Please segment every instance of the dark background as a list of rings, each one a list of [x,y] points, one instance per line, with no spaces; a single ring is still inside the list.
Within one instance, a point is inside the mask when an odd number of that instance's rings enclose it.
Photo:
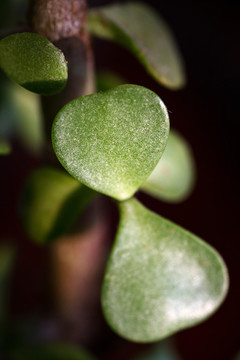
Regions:
[[[154,81],[128,52],[113,44],[97,39],[93,41],[97,68],[102,70],[110,68],[123,76],[128,82],[146,86],[158,93],[166,105],[170,113],[171,126],[180,131],[191,144],[196,159],[198,176],[196,186],[190,198],[182,203],[175,205],[166,204],[153,199],[146,195],[138,194],[139,198],[153,210],[183,226],[204,239],[216,248],[223,257],[229,269],[230,281],[230,288],[228,297],[217,313],[204,323],[193,328],[183,331],[175,336],[175,342],[182,360],[232,360],[240,349],[240,323],[239,306],[240,302],[239,279],[239,205],[239,164],[238,159],[239,117],[238,113],[239,99],[240,64],[239,35],[240,5],[238,1],[146,1],[155,8],[167,22],[174,33],[185,60],[188,84],[182,91],[170,91],[160,86]],[[11,303],[12,316],[18,316],[40,305],[44,307],[46,302],[45,295],[44,280],[47,275],[44,265],[47,260],[46,250],[31,244],[24,234],[18,215],[17,206],[21,188],[28,173],[38,165],[38,161],[24,150],[16,141],[12,155],[0,159],[1,167],[1,205],[0,209],[1,227],[0,232],[1,238],[18,242],[19,251],[12,288]],[[131,359],[135,352],[141,351],[144,347],[139,345],[134,345],[110,335],[113,345],[112,359]],[[115,2],[91,0],[89,6],[98,6]]]

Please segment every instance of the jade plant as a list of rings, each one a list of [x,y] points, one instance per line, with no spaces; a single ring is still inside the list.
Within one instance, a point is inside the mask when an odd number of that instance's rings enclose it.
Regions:
[[[2,38],[0,42],[0,67],[11,80],[26,89],[42,96],[42,110],[44,115],[46,136],[39,146],[44,153],[45,165],[32,172],[26,182],[21,199],[23,222],[30,238],[39,245],[51,246],[57,244],[66,233],[71,243],[72,230],[87,207],[101,194],[112,198],[119,210],[120,218],[113,246],[106,266],[101,295],[102,311],[109,326],[122,337],[131,341],[144,343],[157,341],[201,322],[214,313],[224,300],[228,287],[228,276],[224,262],[216,250],[195,235],[147,208],[134,195],[140,190],[163,201],[174,203],[183,200],[190,194],[195,178],[195,166],[190,147],[181,135],[170,128],[168,111],[162,99],[151,90],[139,85],[121,84],[118,78],[108,74],[101,78],[102,91],[94,90],[94,77],[89,34],[115,42],[130,51],[156,81],[170,90],[182,89],[186,81],[183,62],[172,33],[163,19],[148,5],[136,2],[114,4],[89,10],[86,20],[86,1],[44,0],[34,0],[31,7],[31,29],[27,32],[15,33]],[[0,151],[2,155],[10,153],[10,146],[3,134],[0,140]],[[24,94],[18,101],[20,105],[29,93],[10,83]],[[49,140],[57,159],[52,160],[53,156]],[[24,112],[18,111],[21,117],[27,116]],[[83,50],[77,51],[81,44]],[[36,112],[36,106],[30,112]],[[65,9],[61,14],[60,7]]]

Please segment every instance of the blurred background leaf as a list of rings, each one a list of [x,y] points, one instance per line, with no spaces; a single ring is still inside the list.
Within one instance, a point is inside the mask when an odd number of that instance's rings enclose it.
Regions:
[[[195,183],[196,173],[196,169],[195,162],[192,151],[189,144],[187,142],[176,130],[170,130],[168,141],[162,157],[152,173],[145,183],[142,185],[141,190],[155,197],[167,202],[179,202],[185,199],[191,192]]]
[[[1,0],[0,3],[0,31],[3,29],[10,29],[10,28],[18,26],[22,24],[26,24],[27,11],[28,9],[29,1],[27,0]]]
[[[35,154],[37,156],[41,155],[44,145],[45,139],[43,129],[43,119],[41,111],[40,96],[26,90],[20,86],[7,79],[5,75],[0,71],[0,132],[4,138],[11,140],[18,139],[22,144],[31,154]]]
[[[165,21],[150,7],[143,3],[137,2],[133,2],[121,4],[115,4],[97,8],[89,11],[88,22],[88,27],[92,34],[118,43],[125,47],[134,54],[151,75],[161,84],[171,89],[177,89],[182,88],[185,84],[185,73],[183,61],[172,33]]]
[[[40,244],[45,244],[51,241],[69,231],[79,215],[96,194],[94,191],[86,187],[63,171],[53,168],[46,167],[38,169],[31,173],[27,181],[22,195],[21,206],[23,221],[26,229],[31,239]]]
[[[11,146],[8,141],[4,139],[0,136],[0,155],[6,155],[10,154],[11,150]]]
[[[114,87],[127,83],[128,82],[119,75],[113,72],[109,71],[101,71],[103,72],[98,72],[96,75],[96,87],[97,91],[103,91],[108,90]]]
[[[11,360],[69,360],[94,360],[93,356],[90,355],[87,351],[82,348],[75,346],[61,343],[55,344],[46,344],[31,346],[23,349],[19,349],[11,355]]]

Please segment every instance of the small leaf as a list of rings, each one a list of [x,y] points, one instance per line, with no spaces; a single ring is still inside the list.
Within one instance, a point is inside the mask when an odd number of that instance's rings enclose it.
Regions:
[[[155,79],[162,84],[172,89],[177,89],[183,87],[185,83],[185,74],[182,59],[172,34],[166,23],[152,8],[145,4],[136,2],[134,3],[129,2],[124,4],[116,4],[109,6],[101,7],[94,9],[89,12],[88,23],[89,30],[95,35],[117,42],[132,52]]]
[[[65,85],[67,80],[67,64],[65,59],[63,53],[45,38],[40,35],[32,33],[21,33],[8,36],[0,41],[0,66],[8,76],[12,80],[16,82],[28,90],[44,95],[50,95],[61,91]]]
[[[8,141],[3,138],[0,135],[0,155],[9,155],[11,152],[11,146],[8,142]]]
[[[200,322],[211,315],[221,304],[226,294],[228,286],[228,278],[226,268],[220,256],[214,249],[197,237],[171,222],[153,213],[145,208],[135,199],[131,199],[120,204],[121,220],[113,249],[108,263],[102,290],[102,304],[106,319],[112,328],[119,334],[129,340],[139,342],[149,342],[162,339],[182,329],[187,328]]]
[[[195,165],[193,156],[190,148],[188,144],[178,132],[171,130],[169,136],[166,148],[162,157],[150,176],[141,188],[145,192],[153,196],[168,202],[178,202],[184,200],[190,193],[193,187],[195,179]]]
[[[58,343],[54,344],[46,344],[31,346],[27,346],[29,347],[23,349],[19,349],[13,353],[11,359],[16,360],[74,360],[93,360],[94,358],[87,352],[83,349],[72,345]]]
[[[92,199],[95,193],[81,184],[64,172],[53,168],[40,168],[32,173],[28,179],[22,197],[22,212],[24,224],[31,238],[37,243],[42,244],[48,243],[67,232],[75,222],[79,214],[83,211],[85,207]]]
[[[164,150],[168,135],[169,123],[167,111],[163,103],[157,95],[146,88],[134,85],[123,85],[113,89],[96,94],[82,97],[72,101],[60,110],[54,121],[52,132],[53,146],[59,160],[69,173],[84,184],[100,192],[118,199],[125,199],[131,196],[146,179],[155,167]]]

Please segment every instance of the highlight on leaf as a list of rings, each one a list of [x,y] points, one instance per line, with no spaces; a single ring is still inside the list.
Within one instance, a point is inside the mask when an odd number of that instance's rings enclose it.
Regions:
[[[185,71],[182,58],[172,33],[165,21],[152,8],[145,4],[140,2],[128,2],[130,3],[108,5],[90,10],[88,18],[88,26],[89,30],[92,34],[118,43],[132,52],[156,81],[171,89],[181,89],[185,84]]]
[[[0,66],[10,79],[16,82],[28,90],[43,95],[51,95],[60,92],[66,84],[67,78],[67,64],[62,52],[57,48],[48,40],[39,34],[31,33],[20,33],[8,36],[0,41]]]
[[[120,212],[120,222],[112,252],[108,261],[102,292],[102,306],[107,321],[114,331],[128,340],[138,342],[150,342],[160,340],[178,331],[192,326],[202,321],[214,313],[224,299],[228,288],[228,275],[224,262],[215,249],[196,236],[147,209],[133,198],[119,204]]]

